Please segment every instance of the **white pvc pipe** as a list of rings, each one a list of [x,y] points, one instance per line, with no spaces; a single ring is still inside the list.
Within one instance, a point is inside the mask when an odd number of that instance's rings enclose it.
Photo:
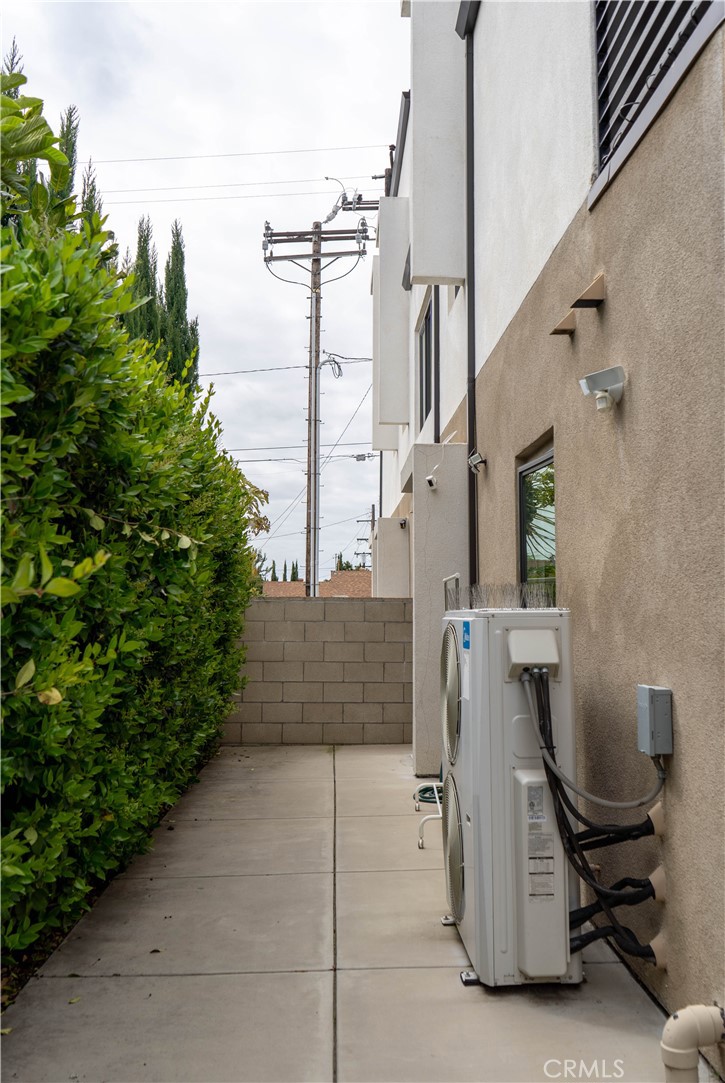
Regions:
[[[674,1013],[664,1026],[661,1042],[661,1054],[665,1069],[665,1083],[698,1083],[698,1049],[725,1040],[725,1015],[722,1009],[716,1006],[695,1005],[686,1007]]]

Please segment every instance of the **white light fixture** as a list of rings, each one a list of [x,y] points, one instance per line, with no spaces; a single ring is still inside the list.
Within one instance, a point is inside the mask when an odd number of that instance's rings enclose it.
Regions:
[[[597,411],[607,411],[620,402],[623,394],[625,375],[622,366],[616,366],[590,374],[579,381],[584,396],[594,395]]]
[[[470,469],[475,473],[479,471],[481,467],[487,465],[487,460],[482,456],[478,450],[474,448],[468,457],[468,464]]]

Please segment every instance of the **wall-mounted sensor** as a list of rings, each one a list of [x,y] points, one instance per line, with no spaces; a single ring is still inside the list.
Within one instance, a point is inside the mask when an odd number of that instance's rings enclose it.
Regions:
[[[579,381],[584,396],[594,395],[597,411],[603,411],[611,409],[613,405],[620,402],[623,394],[625,375],[622,366],[616,366],[590,374]]]
[[[437,481],[436,476],[432,474],[425,477],[426,482],[428,486],[431,490],[435,490],[437,487]]]

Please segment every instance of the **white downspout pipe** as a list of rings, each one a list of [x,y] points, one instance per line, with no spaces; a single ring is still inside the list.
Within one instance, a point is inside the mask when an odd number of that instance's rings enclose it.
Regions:
[[[725,1012],[717,1006],[694,1005],[686,1007],[672,1015],[664,1026],[661,1042],[661,1054],[665,1069],[665,1083],[698,1083],[698,1048],[725,1041]]]

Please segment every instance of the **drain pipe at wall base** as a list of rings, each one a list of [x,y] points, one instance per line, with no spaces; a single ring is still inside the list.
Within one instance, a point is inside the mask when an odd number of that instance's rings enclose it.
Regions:
[[[664,1026],[661,1042],[661,1054],[665,1069],[665,1080],[669,1083],[698,1083],[698,1049],[725,1041],[725,1011],[717,1006],[694,1005],[686,1007],[674,1013]]]

